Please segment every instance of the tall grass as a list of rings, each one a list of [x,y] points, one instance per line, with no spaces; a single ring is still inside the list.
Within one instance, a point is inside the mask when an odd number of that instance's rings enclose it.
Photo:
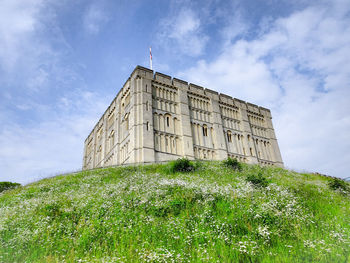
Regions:
[[[172,164],[103,169],[42,180],[28,186],[0,193],[0,262],[317,262],[348,262],[350,250],[350,202],[349,195],[329,187],[329,179],[321,176],[295,173],[279,168],[264,168],[242,164],[242,171],[234,170],[219,162],[204,162],[190,173],[169,173]],[[269,183],[263,187],[257,187],[246,178],[254,174],[267,179]]]

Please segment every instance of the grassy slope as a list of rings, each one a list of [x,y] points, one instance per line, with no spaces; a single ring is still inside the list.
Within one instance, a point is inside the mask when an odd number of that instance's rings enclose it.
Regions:
[[[350,196],[330,190],[327,184],[328,179],[317,175],[301,174],[277,168],[262,168],[258,166],[243,165],[243,172],[235,172],[217,162],[202,163],[201,168],[195,172],[186,174],[172,174],[168,172],[168,165],[153,165],[136,167],[110,168],[45,179],[27,186],[0,194],[0,262],[71,262],[75,261],[84,262],[230,262],[350,262]],[[267,188],[256,188],[245,181],[246,176],[261,171],[271,182]]]

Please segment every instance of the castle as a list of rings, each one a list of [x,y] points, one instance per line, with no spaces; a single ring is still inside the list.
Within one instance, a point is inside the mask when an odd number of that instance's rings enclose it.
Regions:
[[[89,169],[114,165],[162,162],[185,157],[189,159],[214,160],[222,160],[230,157],[246,163],[254,164],[284,166],[272,123],[270,110],[243,101],[193,84],[189,84],[185,81],[162,74],[137,65],[131,75],[86,139],[84,147],[83,169]]]

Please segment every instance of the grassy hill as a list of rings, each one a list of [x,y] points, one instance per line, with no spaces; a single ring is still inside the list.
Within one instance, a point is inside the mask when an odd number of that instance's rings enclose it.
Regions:
[[[243,165],[241,171],[231,169],[220,162],[204,162],[196,165],[196,171],[184,173],[172,173],[170,164],[100,169],[50,178],[0,194],[0,262],[350,262],[350,193],[329,188],[329,178],[313,174],[302,174],[278,168]]]

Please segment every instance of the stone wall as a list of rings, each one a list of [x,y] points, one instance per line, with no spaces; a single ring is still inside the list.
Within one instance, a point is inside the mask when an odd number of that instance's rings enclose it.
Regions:
[[[162,74],[143,67],[137,66],[85,141],[84,150],[83,169],[91,169],[97,167],[135,163],[147,163],[168,161],[183,157],[191,159],[222,160],[228,157],[236,158],[241,162],[283,166],[282,160],[277,141],[272,124],[270,110],[231,97],[193,84],[189,84],[185,81]]]

